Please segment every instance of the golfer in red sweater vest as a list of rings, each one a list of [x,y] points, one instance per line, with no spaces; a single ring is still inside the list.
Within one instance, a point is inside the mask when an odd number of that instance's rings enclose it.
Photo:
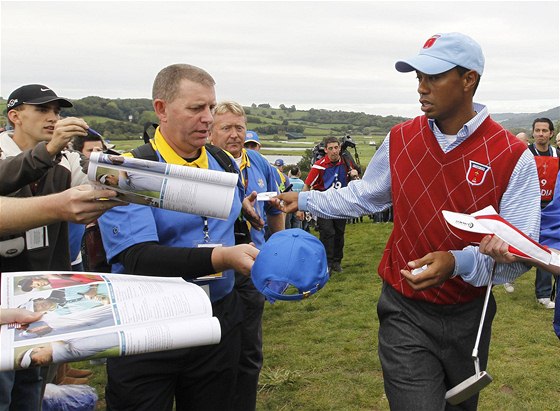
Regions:
[[[477,247],[451,234],[442,216],[442,210],[471,213],[491,205],[505,218],[534,239],[538,238],[540,218],[539,185],[535,163],[526,146],[489,117],[487,107],[472,101],[484,68],[484,56],[478,43],[462,33],[443,33],[434,35],[424,42],[417,56],[396,62],[398,72],[416,72],[420,107],[424,114],[394,127],[370,162],[362,180],[352,181],[343,189],[282,194],[274,202],[285,211],[305,210],[324,218],[354,217],[381,211],[392,205],[394,209],[394,227],[377,270],[384,283],[377,307],[379,322],[378,350],[383,370],[385,391],[392,410],[451,410],[445,399],[446,392],[476,374],[472,354],[483,309],[486,286],[490,280],[493,263],[489,257],[480,253]],[[481,369],[486,370],[492,321],[496,311],[495,299],[490,295],[478,351]],[[529,269],[521,263],[497,265],[492,278],[495,285],[510,282]],[[453,409],[477,409],[478,394],[474,394]]]

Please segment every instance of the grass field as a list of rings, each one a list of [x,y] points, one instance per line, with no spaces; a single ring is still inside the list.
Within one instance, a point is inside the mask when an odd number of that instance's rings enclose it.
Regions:
[[[388,403],[384,395],[381,368],[377,354],[377,328],[376,303],[380,293],[381,283],[376,271],[384,245],[392,228],[390,223],[375,224],[365,217],[363,223],[347,225],[347,231],[343,274],[335,274],[323,289],[309,299],[299,302],[278,302],[266,305],[263,323],[265,361],[261,375],[257,410],[349,410],[389,410]],[[517,279],[515,292],[508,295],[500,285],[493,289],[499,307],[494,323],[488,372],[495,380],[481,392],[479,410],[556,410],[560,403],[558,355],[560,344],[552,330],[552,310],[546,310],[536,303],[533,289],[534,269]],[[94,365],[95,375],[93,382],[100,396],[99,411],[104,409],[103,391],[105,382],[104,367]],[[91,367],[86,361],[80,367]]]

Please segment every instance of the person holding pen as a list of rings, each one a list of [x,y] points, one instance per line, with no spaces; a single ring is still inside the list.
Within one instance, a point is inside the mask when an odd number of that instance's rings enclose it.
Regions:
[[[8,122],[14,129],[0,134],[0,195],[15,197],[36,198],[63,192],[71,187],[88,183],[86,174],[82,170],[79,153],[64,151],[70,140],[76,135],[85,136],[89,127],[83,119],[72,117],[61,119],[61,108],[73,106],[69,100],[58,96],[51,88],[40,84],[29,84],[18,88],[9,95],[6,106]],[[38,227],[22,227],[10,236],[0,237],[0,264],[3,272],[56,270],[69,271],[71,267],[67,222],[55,221],[45,221]],[[20,371],[8,371],[0,373],[0,409],[40,410],[42,392],[46,381],[41,377],[39,367]],[[100,212],[112,206],[112,202],[97,201],[91,204]],[[97,193],[92,192],[84,193],[74,191],[72,193],[93,200]],[[2,220],[6,211],[2,207]]]

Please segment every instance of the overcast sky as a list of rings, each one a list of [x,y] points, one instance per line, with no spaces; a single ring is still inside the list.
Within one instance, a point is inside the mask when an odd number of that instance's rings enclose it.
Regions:
[[[489,106],[491,112],[533,113],[559,106],[559,1],[411,1],[363,1],[359,2],[341,1],[274,1],[224,2],[102,1],[34,2],[1,0],[1,95],[6,99],[11,91],[23,84],[40,83],[53,88],[59,95],[74,99],[92,95],[110,98],[150,98],[153,79],[160,69],[172,63],[189,63],[206,69],[216,79],[217,100],[232,99],[245,105],[268,103],[275,107],[283,104],[303,109],[322,108],[385,115],[415,116],[420,114],[414,73],[398,73],[393,66],[397,60],[416,55],[427,38],[438,32],[460,31],[476,39],[481,45],[486,58],[485,72],[475,100]]]

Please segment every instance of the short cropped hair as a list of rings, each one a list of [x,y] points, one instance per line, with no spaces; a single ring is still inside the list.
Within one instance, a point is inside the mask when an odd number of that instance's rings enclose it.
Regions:
[[[456,66],[455,68],[458,72],[460,76],[462,76],[467,72],[471,70],[461,66]],[[477,72],[476,71],[477,77],[473,92],[473,97],[480,83],[481,75]]]
[[[330,136],[332,137],[326,137],[324,140],[324,144],[325,148],[326,148],[328,144],[333,143],[338,143],[340,146],[340,140],[339,142],[338,138],[334,137]]]
[[[102,137],[95,135],[89,134],[85,136],[74,136],[72,140],[72,148],[76,151],[80,151],[81,153],[84,147],[85,143],[85,142],[92,141],[100,141],[104,150],[106,149],[106,146]]]
[[[548,123],[550,131],[553,132],[554,130],[554,126],[552,121],[548,118],[538,118],[534,120],[532,126],[532,130],[534,130],[535,126],[536,123],[540,122],[544,123]]]
[[[157,75],[154,81],[152,91],[152,100],[160,99],[171,103],[176,98],[179,91],[180,82],[185,79],[200,84],[210,86],[214,86],[215,82],[211,75],[204,70],[198,67],[186,64],[173,64],[162,69]]]

